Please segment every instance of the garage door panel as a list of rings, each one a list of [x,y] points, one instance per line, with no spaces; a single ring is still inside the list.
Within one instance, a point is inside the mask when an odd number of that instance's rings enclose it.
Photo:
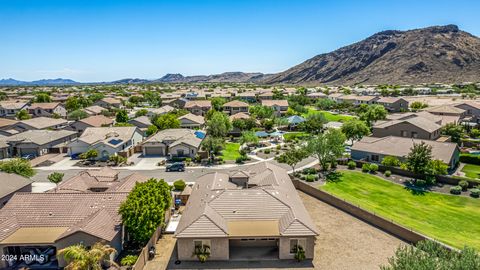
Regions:
[[[145,155],[161,155],[163,156],[165,152],[164,151],[164,147],[146,147],[145,150]]]

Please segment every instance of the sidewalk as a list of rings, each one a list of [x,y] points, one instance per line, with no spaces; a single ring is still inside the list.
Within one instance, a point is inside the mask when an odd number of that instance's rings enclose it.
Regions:
[[[173,236],[173,234],[164,234],[157,242],[155,246],[156,250],[155,256],[152,260],[148,261],[143,270],[162,270],[167,269],[167,267],[173,252],[176,244],[176,240]]]

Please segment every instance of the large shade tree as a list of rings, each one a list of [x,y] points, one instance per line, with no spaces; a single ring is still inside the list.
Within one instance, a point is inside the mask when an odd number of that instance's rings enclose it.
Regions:
[[[430,163],[432,159],[432,147],[424,142],[418,144],[414,144],[406,158],[407,165],[408,169],[414,173],[418,174],[422,174],[427,172]]]
[[[343,154],[345,149],[344,146],[346,139],[345,135],[338,129],[330,129],[325,132],[316,136],[312,137],[308,142],[306,148],[310,154],[314,155],[319,161],[320,166],[323,170],[327,170],[330,164],[335,162],[337,158],[341,157]]]
[[[370,133],[370,129],[364,121],[356,119],[350,119],[343,123],[341,130],[345,134],[347,139],[352,140],[359,140],[364,136],[368,135]]]
[[[218,138],[222,138],[225,137],[232,128],[232,125],[227,115],[221,112],[214,112],[210,119],[207,121],[206,126],[207,131],[208,135],[214,137]]]
[[[120,206],[119,212],[126,230],[135,244],[144,245],[151,237],[157,228],[163,224],[164,224],[165,211],[168,211],[171,203],[171,187],[163,180],[159,180],[152,178],[147,181],[141,183],[137,182],[135,186],[128,196],[126,201]]]

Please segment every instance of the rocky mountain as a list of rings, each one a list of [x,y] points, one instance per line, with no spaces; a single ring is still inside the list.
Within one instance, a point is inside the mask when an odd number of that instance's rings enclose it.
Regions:
[[[185,76],[178,74],[167,74],[161,78],[153,82],[188,82],[192,83],[207,82],[249,82],[260,81],[265,75],[261,73],[255,73],[233,72],[226,72],[221,74],[209,75]]]
[[[388,31],[380,32],[364,40],[328,53],[318,55],[306,61],[283,72],[273,75],[263,82],[271,83],[316,84],[320,83],[335,84],[381,84],[385,83],[394,84],[410,84],[440,82],[449,83],[471,81],[480,81],[480,38],[460,30],[454,24],[445,26],[436,26],[406,31]]]
[[[81,84],[77,82],[69,79],[64,79],[60,78],[56,79],[45,79],[33,81],[27,82],[29,81],[21,81],[13,79],[9,78],[11,79],[4,79],[0,80],[0,86],[53,86],[58,85],[56,86],[65,85],[70,85]]]

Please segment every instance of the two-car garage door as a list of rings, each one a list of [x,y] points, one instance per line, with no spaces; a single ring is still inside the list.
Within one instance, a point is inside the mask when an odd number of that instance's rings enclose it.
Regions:
[[[147,146],[149,147],[144,147],[144,154],[148,156],[149,155],[164,156],[165,154],[165,147],[163,146]]]

